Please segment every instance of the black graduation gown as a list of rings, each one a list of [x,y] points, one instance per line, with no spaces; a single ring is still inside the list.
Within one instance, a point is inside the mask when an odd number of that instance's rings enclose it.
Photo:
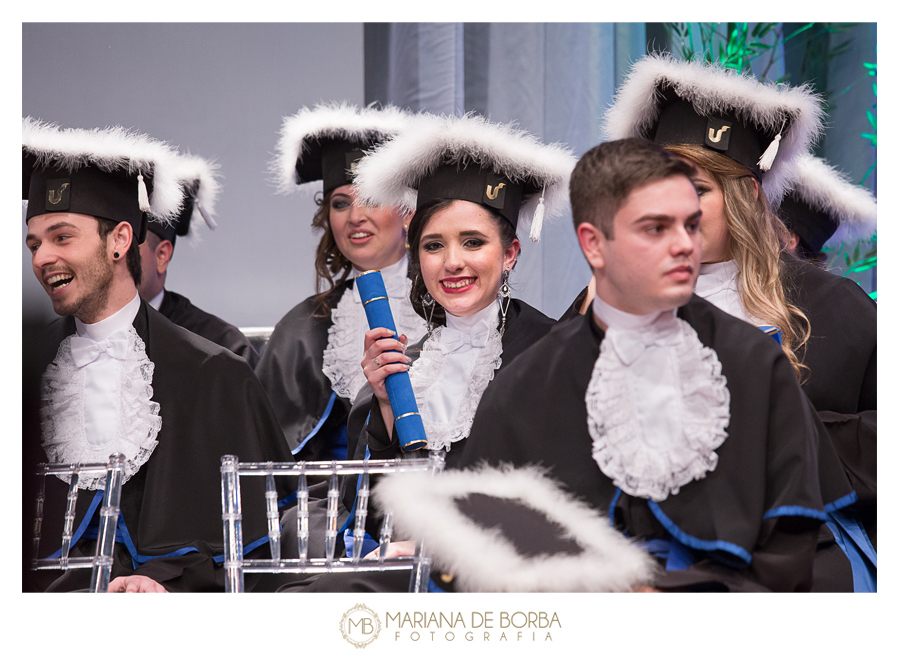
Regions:
[[[235,454],[242,461],[291,461],[290,454],[261,386],[244,359],[172,323],[143,301],[132,325],[145,343],[147,357],[154,363],[152,399],[159,403],[162,422],[157,445],[148,461],[123,485],[116,557],[111,576],[142,575],[152,578],[171,591],[222,591],[224,587],[220,457]],[[260,546],[256,554],[268,552],[263,478],[241,478],[244,552]],[[47,493],[40,556],[47,557],[59,548],[63,509],[68,485],[52,475],[46,478]],[[82,491],[79,496],[72,555],[93,553],[95,542],[89,539],[91,522],[99,515],[95,509],[88,515],[98,492]],[[70,316],[56,321],[47,330],[42,358],[45,364],[52,360],[61,341],[76,330],[74,320]],[[53,589],[85,588],[90,569],[71,570],[57,582]],[[277,478],[280,500],[288,501],[294,484],[289,478]],[[44,572],[57,577],[59,572]]]
[[[348,422],[348,430],[352,452],[348,453],[351,459],[364,459],[368,448],[370,459],[391,459],[400,457],[402,453],[396,436],[389,438],[380,412],[369,388],[366,384],[354,402]],[[508,367],[520,354],[549,332],[555,325],[553,320],[521,300],[511,299],[502,342],[503,350],[498,374]],[[334,574],[312,577],[285,587],[285,591],[325,591],[338,592],[405,591],[409,581],[409,571],[384,573]],[[341,518],[344,528],[353,528],[353,512],[355,505],[357,477],[345,477],[341,483],[342,491],[341,498],[344,509]],[[370,536],[378,540],[382,518],[370,499],[367,526]],[[467,438],[452,444],[452,448],[446,454],[445,468],[455,468],[460,461]],[[418,352],[415,347],[420,347],[427,338],[408,349],[413,362]],[[497,375],[486,387],[485,394],[496,386]],[[373,477],[369,485],[375,487],[378,477]],[[423,451],[422,457],[427,457],[427,451]]]
[[[831,446],[823,447],[834,453],[841,462],[846,476],[859,498],[850,513],[860,520],[873,545],[877,545],[876,495],[877,491],[877,336],[876,305],[855,282],[828,272],[816,265],[784,254],[782,261],[784,287],[788,299],[805,313],[810,323],[811,337],[797,355],[809,369],[801,386],[818,413]],[[814,591],[852,591],[853,585],[850,567],[829,526],[821,527]],[[585,287],[559,321],[576,316],[587,292]]]
[[[819,486],[816,419],[779,345],[761,332],[695,296],[677,314],[695,329],[701,342],[716,351],[730,392],[730,421],[727,440],[716,450],[719,460],[716,469],[657,504],[621,493],[593,461],[584,397],[604,334],[590,313],[558,324],[553,331],[499,375],[482,400],[461,462],[463,468],[481,463],[541,464],[567,489],[604,515],[611,514],[617,526],[631,536],[647,540],[668,540],[674,552],[686,554],[679,570],[665,571],[656,584],[662,589],[711,590],[809,590],[818,528],[825,515]]]
[[[811,336],[799,355],[809,372],[803,387],[822,419],[860,501],[859,512],[874,543],[877,478],[877,330],[876,303],[852,280],[832,274],[812,264],[786,256],[783,261],[788,299],[806,314],[810,322]]]
[[[323,316],[320,306],[310,297],[293,308],[276,325],[255,371],[267,394],[290,449],[298,461],[318,461],[344,457],[340,453],[346,444],[346,424],[352,402],[347,398],[340,397],[333,391],[331,382],[323,372],[323,353],[328,343],[328,332],[333,323],[330,310]],[[331,291],[325,298],[328,309],[334,309],[343,295],[352,289],[353,280],[349,280]]]
[[[242,357],[254,368],[259,360],[259,354],[244,334],[235,326],[228,323],[216,316],[206,312],[193,305],[188,298],[165,289],[159,312],[176,324],[225,348]]]

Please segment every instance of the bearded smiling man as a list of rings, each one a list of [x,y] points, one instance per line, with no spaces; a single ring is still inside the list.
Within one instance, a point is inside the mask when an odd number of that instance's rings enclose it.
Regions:
[[[178,154],[164,143],[117,128],[91,131],[61,129],[30,118],[23,120],[23,199],[28,201],[26,241],[35,274],[61,318],[48,327],[38,354],[24,357],[37,360],[42,373],[40,415],[42,458],[51,463],[105,463],[117,451],[125,456],[125,476],[110,591],[146,592],[223,590],[222,535],[219,467],[222,454],[236,454],[243,461],[288,461],[292,458],[262,389],[247,362],[227,350],[170,322],[140,298],[141,261],[138,244],[144,240],[149,215],[162,222],[175,217],[182,203],[182,189],[174,173]],[[103,477],[80,483],[71,555],[93,555]],[[68,485],[60,479],[48,478],[40,558],[58,551],[62,510],[52,506],[65,500]],[[51,583],[35,577],[25,579],[25,589],[71,590],[86,587],[89,570],[71,570]],[[261,507],[244,511],[244,523],[256,539],[266,536],[265,510]],[[245,528],[248,549],[255,547]]]
[[[75,316],[88,325],[110,315],[109,308],[120,308],[131,299],[110,299],[114,292],[128,297],[128,281],[139,281],[139,277],[126,270],[119,270],[121,282],[114,286],[115,269],[113,263],[120,258],[119,249],[133,241],[133,235],[127,222],[117,226],[111,221],[76,213],[48,213],[30,221],[26,244],[33,255],[32,265],[36,276],[49,295],[55,311],[58,315]],[[135,262],[135,254],[129,253],[125,260]],[[110,233],[115,233],[110,241]]]

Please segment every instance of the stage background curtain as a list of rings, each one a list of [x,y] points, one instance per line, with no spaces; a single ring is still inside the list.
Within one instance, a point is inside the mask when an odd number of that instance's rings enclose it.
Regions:
[[[365,25],[365,101],[390,103],[416,111],[452,114],[473,111],[499,123],[513,121],[545,142],[564,142],[580,155],[599,142],[598,122],[632,63],[649,51],[670,48],[665,28],[660,23],[382,23]],[[859,134],[870,130],[864,109],[875,100],[860,61],[874,61],[875,24],[861,24],[839,34],[823,34],[823,30],[810,30],[776,49],[776,63],[767,70],[768,80],[785,79],[796,85],[801,75],[814,75],[821,91],[830,91],[829,129],[817,152],[859,181],[875,159],[875,151]],[[513,280],[516,295],[553,317],[558,317],[590,279],[590,271],[578,247],[570,216],[546,225],[540,243],[534,244],[521,232],[523,249]],[[849,37],[852,52],[811,67],[806,46],[810,40],[832,39],[834,48]],[[857,277],[869,291],[874,285],[874,270]],[[754,73],[760,76],[767,62],[761,59],[753,64]],[[800,24],[784,24],[786,34],[798,28]],[[866,183],[874,187],[874,175]]]

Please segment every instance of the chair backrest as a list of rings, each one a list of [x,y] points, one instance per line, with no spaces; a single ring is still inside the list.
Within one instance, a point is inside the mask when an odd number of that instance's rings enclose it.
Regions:
[[[225,550],[226,592],[244,592],[244,573],[309,573],[411,570],[410,592],[423,592],[427,590],[431,560],[424,543],[419,543],[413,556],[386,558],[385,554],[393,532],[392,513],[385,509],[379,545],[378,560],[363,560],[359,550],[350,558],[335,558],[339,493],[339,476],[360,475],[360,480],[355,513],[354,545],[363,546],[369,499],[369,476],[376,474],[417,471],[442,472],[444,465],[443,453],[435,450],[428,459],[357,460],[314,462],[241,462],[233,455],[223,456],[221,468],[222,482],[223,526]],[[271,559],[244,559],[240,483],[240,476],[266,477],[266,508]],[[281,530],[275,481],[275,477],[297,477],[297,558],[281,558]],[[328,476],[325,558],[308,558],[309,540],[309,489],[306,476]]]
[[[36,570],[51,569],[92,568],[90,592],[107,592],[113,561],[113,553],[124,474],[124,455],[117,453],[110,456],[109,462],[105,464],[40,464],[36,474],[41,478],[39,490],[36,499],[35,512],[32,568]],[[99,532],[94,557],[69,557],[74,523],[79,481],[82,476],[105,476],[105,487],[99,519]],[[58,557],[39,558],[39,548],[42,529],[46,476],[61,476],[69,481],[69,487],[63,525],[61,547]]]
[[[261,355],[269,340],[275,327],[258,326],[260,327],[240,327],[240,330],[249,341],[254,348]]]

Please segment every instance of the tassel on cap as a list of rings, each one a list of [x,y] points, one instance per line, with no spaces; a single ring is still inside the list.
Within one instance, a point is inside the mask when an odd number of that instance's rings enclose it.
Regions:
[[[138,177],[138,196],[139,206],[142,212],[150,212],[150,203],[147,188],[142,175],[139,172]]]
[[[768,171],[773,164],[779,149],[779,144],[782,138],[782,133],[784,128],[785,122],[783,122],[782,126],[778,133],[762,155],[757,163],[761,171]]]
[[[539,242],[545,210],[544,205],[544,197],[545,187],[542,191],[542,194],[537,207],[535,211],[530,230],[530,239],[535,243]]]
[[[212,218],[206,211],[201,204],[199,200],[195,200],[195,204],[197,209],[200,213],[207,225],[211,230],[216,228],[217,224]]]

